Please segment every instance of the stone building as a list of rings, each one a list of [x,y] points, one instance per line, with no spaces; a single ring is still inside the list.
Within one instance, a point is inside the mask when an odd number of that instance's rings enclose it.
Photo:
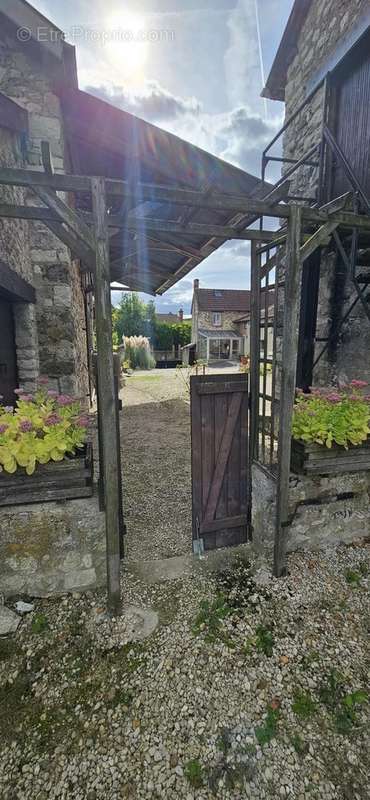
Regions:
[[[284,174],[291,173],[289,194],[304,203],[320,206],[336,202],[338,210],[350,202],[349,210],[370,214],[370,0],[296,0],[263,93],[264,97],[286,102],[286,119],[283,131]],[[296,386],[306,389],[311,385],[328,385],[337,381],[345,383],[355,379],[366,379],[370,384],[370,241],[368,233],[354,236],[352,230],[341,228],[336,237],[332,236],[303,263]],[[313,548],[370,535],[369,473],[356,462],[344,474],[329,472],[323,468],[314,475],[291,473],[288,494],[288,522],[284,532],[288,548]],[[265,460],[263,451],[253,464],[252,513],[255,543],[259,546],[273,544],[276,513],[276,447]],[[279,275],[276,323],[276,376],[274,402],[279,408],[282,367],[281,334],[285,298],[284,257],[283,252]],[[275,151],[267,147],[267,154],[272,156]]]
[[[8,402],[12,402],[17,384],[31,391],[39,373],[49,376],[51,385],[62,392],[86,397],[88,386],[85,304],[78,263],[72,260],[69,251],[42,223],[0,219],[0,392]],[[41,169],[41,140],[49,141],[55,172],[69,171],[69,160],[64,118],[58,94],[58,87],[78,87],[74,48],[64,42],[62,32],[23,0],[12,0],[12,4],[0,1],[0,165]],[[1,202],[27,204],[29,196],[25,190],[0,187]],[[28,37],[20,34],[21,30],[30,32]]]
[[[353,189],[342,162],[321,147],[324,122],[344,154],[365,195],[370,198],[370,12],[368,0],[296,0],[263,93],[265,97],[285,102],[287,127],[284,134],[283,155],[289,159],[300,159],[317,144],[317,152],[292,175],[290,194],[325,203]],[[342,260],[332,245],[310,258],[304,268],[302,293],[303,313],[301,328],[298,385],[306,386],[313,382],[324,384],[337,379],[344,381],[360,377],[370,381],[370,320],[366,312],[369,257],[364,246],[356,276],[363,297],[358,297],[358,291],[349,271],[344,269]],[[348,254],[350,250],[349,242],[343,242]]]
[[[224,359],[238,360],[240,356],[245,354],[249,339],[248,329],[249,321],[245,317],[250,313],[250,290],[212,289],[199,288],[199,280],[195,278],[192,305],[192,343],[196,345],[196,357],[208,361]]]

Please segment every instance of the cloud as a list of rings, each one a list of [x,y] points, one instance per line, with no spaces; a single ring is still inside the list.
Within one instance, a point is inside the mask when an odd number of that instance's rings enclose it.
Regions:
[[[98,86],[87,86],[86,90],[98,97],[163,128],[253,174],[260,175],[261,152],[275,134],[282,123],[282,116],[279,114],[266,120],[258,112],[245,105],[240,105],[229,111],[211,114],[204,111],[201,102],[195,97],[188,97],[173,94],[156,81],[147,81],[142,90],[133,92],[125,87],[111,84],[102,84]]]
[[[259,60],[257,30],[254,0],[237,0],[235,7],[230,13],[227,24],[229,35],[229,42],[224,55],[224,64],[228,95],[231,105],[235,105],[248,99],[249,104],[253,96],[253,106],[255,102],[262,108],[262,102],[258,99],[262,88]]]
[[[141,93],[128,90],[121,86],[113,85],[87,86],[86,91],[118,107],[152,122],[160,122],[175,120],[185,115],[198,118],[202,110],[201,104],[195,97],[184,97],[176,96],[164,88],[156,81],[147,81]]]

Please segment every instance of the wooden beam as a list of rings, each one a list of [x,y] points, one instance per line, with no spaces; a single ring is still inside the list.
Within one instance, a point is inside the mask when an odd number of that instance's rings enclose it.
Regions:
[[[299,327],[301,281],[302,276],[301,243],[302,207],[295,205],[291,205],[291,216],[288,226],[288,235],[286,257],[285,280],[284,315],[279,420],[278,449],[278,466],[274,554],[274,573],[276,577],[282,576],[286,570],[286,541],[289,516],[289,494],[292,424],[293,408],[295,396]]]
[[[127,197],[137,201],[139,191],[141,200],[150,200],[154,202],[172,203],[192,207],[212,209],[223,211],[228,210],[243,211],[260,215],[289,218],[290,206],[285,204],[272,201],[255,199],[244,195],[232,195],[219,192],[209,193],[154,184],[138,183],[134,188],[130,182],[112,179],[106,179],[106,188],[107,194],[116,197]],[[1,168],[0,173],[0,184],[31,187],[36,186],[52,188],[56,191],[77,192],[91,192],[91,177],[61,174],[48,175],[43,172],[9,168]]]
[[[177,243],[175,239],[171,241],[171,237],[166,236],[166,238],[162,240],[158,238],[148,237],[148,241],[150,244],[150,248],[153,247],[160,250],[166,250],[192,257],[199,258],[201,261],[205,256],[204,250],[206,250],[206,247],[198,249],[189,245]]]
[[[54,171],[50,145],[49,141],[41,140],[41,154],[42,164],[44,168],[45,173],[50,176],[54,175]]]
[[[247,229],[240,231],[235,227],[218,225],[207,223],[186,223],[185,225],[172,221],[166,221],[144,217],[128,220],[127,225],[130,230],[141,230],[144,236],[146,231],[158,231],[179,234],[182,236],[206,236],[225,239],[238,239],[250,241],[272,241],[276,236],[276,232],[263,230]],[[117,226],[113,216],[110,224]]]
[[[86,270],[94,272],[95,268],[95,258],[94,251],[87,247],[82,240],[78,239],[69,228],[65,227],[62,223],[50,221],[45,221],[46,226],[71,250],[73,256],[81,261]]]
[[[331,236],[338,226],[338,222],[332,221],[324,224],[304,243],[300,249],[302,263],[313,254],[318,247],[326,246],[330,243]]]
[[[22,206],[4,203],[0,203],[0,218],[24,219],[27,220],[38,220],[43,222],[49,220],[61,223],[60,222],[60,218],[56,213],[48,208],[36,206]]]
[[[59,217],[59,222],[64,223],[71,229],[78,239],[82,240],[85,245],[93,251],[94,247],[94,241],[93,236],[90,230],[83,220],[79,216],[76,211],[72,209],[53,192],[49,189],[37,187],[32,187],[35,193],[49,209],[53,211]]]
[[[16,273],[8,264],[1,260],[0,261],[0,290],[4,292],[15,301],[22,301],[30,303],[36,303],[36,295],[34,287]]]
[[[96,246],[95,293],[97,352],[98,387],[98,400],[102,434],[106,530],[108,601],[109,612],[114,616],[121,614],[120,583],[120,521],[119,512],[121,500],[118,472],[119,468],[119,458],[117,450],[117,408],[115,396],[115,386],[112,341],[112,331],[109,256],[109,241],[106,217],[106,200],[105,179],[97,177],[92,179],[91,184]]]
[[[289,219],[291,205],[272,201],[274,196],[260,200],[253,197],[215,193],[207,195],[203,192],[152,184],[139,183],[134,190],[130,184],[126,181],[106,179],[106,192],[113,197],[132,197],[136,200],[139,189],[141,199],[224,211],[229,209],[252,214]],[[0,185],[24,186],[32,188],[36,186],[50,188],[56,191],[91,193],[91,177],[83,176],[60,174],[49,175],[42,172],[32,170],[9,168],[1,168],[0,173]],[[303,207],[302,215],[305,220],[316,222],[326,222],[331,218],[345,227],[358,227],[363,229],[370,230],[370,220],[368,216],[355,214],[347,212],[336,212],[334,215],[327,211],[308,207]]]

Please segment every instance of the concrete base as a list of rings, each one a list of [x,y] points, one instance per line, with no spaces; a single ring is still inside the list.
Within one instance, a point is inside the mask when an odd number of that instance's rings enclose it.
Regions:
[[[356,539],[370,537],[370,472],[364,471],[357,473],[312,477],[301,475],[291,474],[289,500],[291,523],[287,531],[288,551],[318,549],[331,545],[350,542]],[[274,531],[276,507],[276,482],[263,468],[256,464],[252,468],[252,508],[253,542],[256,549],[261,552],[271,549],[274,539]]]
[[[43,597],[75,590],[86,590],[106,585],[105,514],[99,511],[97,497],[91,497],[59,503],[40,503],[0,509],[0,592],[5,596],[24,594]]]

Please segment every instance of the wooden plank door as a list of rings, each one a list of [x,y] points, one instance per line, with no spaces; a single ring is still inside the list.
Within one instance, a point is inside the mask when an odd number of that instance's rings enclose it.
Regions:
[[[248,538],[248,506],[249,500],[248,477],[248,377],[244,374],[194,376],[191,379],[192,480],[193,540],[193,551],[197,552],[245,543]]]
[[[370,32],[352,49],[343,62],[332,75],[332,125],[334,136],[349,162],[365,193],[370,198]],[[332,197],[339,196],[348,190],[350,186],[341,164],[334,164],[333,173]]]
[[[17,374],[16,351],[12,305],[7,301],[0,298],[0,395],[4,398],[0,401],[5,405],[15,403],[15,397],[14,390],[17,385]]]

